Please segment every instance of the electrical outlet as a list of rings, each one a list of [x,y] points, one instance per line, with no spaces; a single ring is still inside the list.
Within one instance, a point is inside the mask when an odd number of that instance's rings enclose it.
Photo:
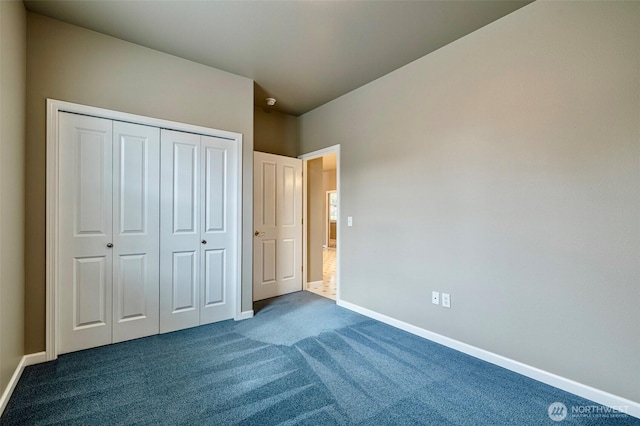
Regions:
[[[432,292],[432,303],[436,305],[439,305],[439,296],[440,296],[439,292],[433,291]]]
[[[451,306],[450,294],[444,293],[442,293],[442,306],[446,308],[450,308]]]

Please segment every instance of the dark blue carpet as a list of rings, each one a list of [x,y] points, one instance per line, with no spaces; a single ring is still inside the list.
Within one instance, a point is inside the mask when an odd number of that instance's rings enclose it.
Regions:
[[[597,404],[404,332],[336,306],[332,301],[305,291],[257,303],[255,318],[240,322],[229,321],[64,355],[54,361],[26,368],[0,421],[2,425],[26,424],[31,425],[60,424],[106,425],[123,424],[254,425],[539,425],[543,424],[618,425],[640,425],[640,420],[626,416],[571,415],[571,407],[593,406]],[[568,417],[560,422],[551,421],[547,409],[553,402],[563,402],[569,409]]]

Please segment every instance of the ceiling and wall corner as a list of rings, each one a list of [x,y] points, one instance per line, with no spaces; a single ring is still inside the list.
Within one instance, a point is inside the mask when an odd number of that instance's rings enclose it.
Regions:
[[[276,111],[265,105],[265,106],[254,106],[254,150],[283,156],[296,157],[299,155],[298,124],[298,118],[291,115]]]
[[[334,1],[212,1],[193,2],[173,1],[26,1],[25,5],[28,10],[140,45],[249,78],[255,81],[255,105],[260,106],[267,96],[279,99],[273,109],[297,116],[386,74],[526,5],[529,1]]]
[[[333,171],[335,176],[335,171],[337,167],[337,155],[334,153],[323,156],[323,171],[325,172],[329,172]]]

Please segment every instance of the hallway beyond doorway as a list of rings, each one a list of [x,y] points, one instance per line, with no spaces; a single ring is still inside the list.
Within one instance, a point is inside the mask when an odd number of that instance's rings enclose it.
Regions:
[[[336,256],[335,239],[334,241],[333,247],[325,248],[323,250],[323,278],[322,285],[310,286],[306,289],[315,294],[335,300],[336,300]]]

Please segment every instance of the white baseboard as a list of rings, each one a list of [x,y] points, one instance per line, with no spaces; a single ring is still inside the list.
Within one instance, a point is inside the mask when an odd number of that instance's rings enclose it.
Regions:
[[[25,355],[22,357],[4,391],[0,397],[0,416],[2,415],[23,372],[25,367],[36,364],[41,363],[46,361],[46,352],[40,352],[33,354]]]
[[[323,285],[323,281],[320,280],[320,281],[307,282],[306,286],[306,290],[307,289],[315,287],[320,287]]]
[[[248,310],[250,311],[244,311],[240,312],[238,316],[235,317],[235,321],[238,321],[253,318],[254,314],[254,311],[252,310]]]
[[[640,418],[640,403],[597,389],[537,368],[473,346],[421,328],[360,306],[343,300],[337,299],[337,305],[353,311],[418,336],[507,369],[533,379],[611,408],[624,412],[633,417]]]
[[[42,363],[47,361],[46,354],[46,352],[42,352],[26,355],[24,356],[25,362],[24,367],[37,364]]]

